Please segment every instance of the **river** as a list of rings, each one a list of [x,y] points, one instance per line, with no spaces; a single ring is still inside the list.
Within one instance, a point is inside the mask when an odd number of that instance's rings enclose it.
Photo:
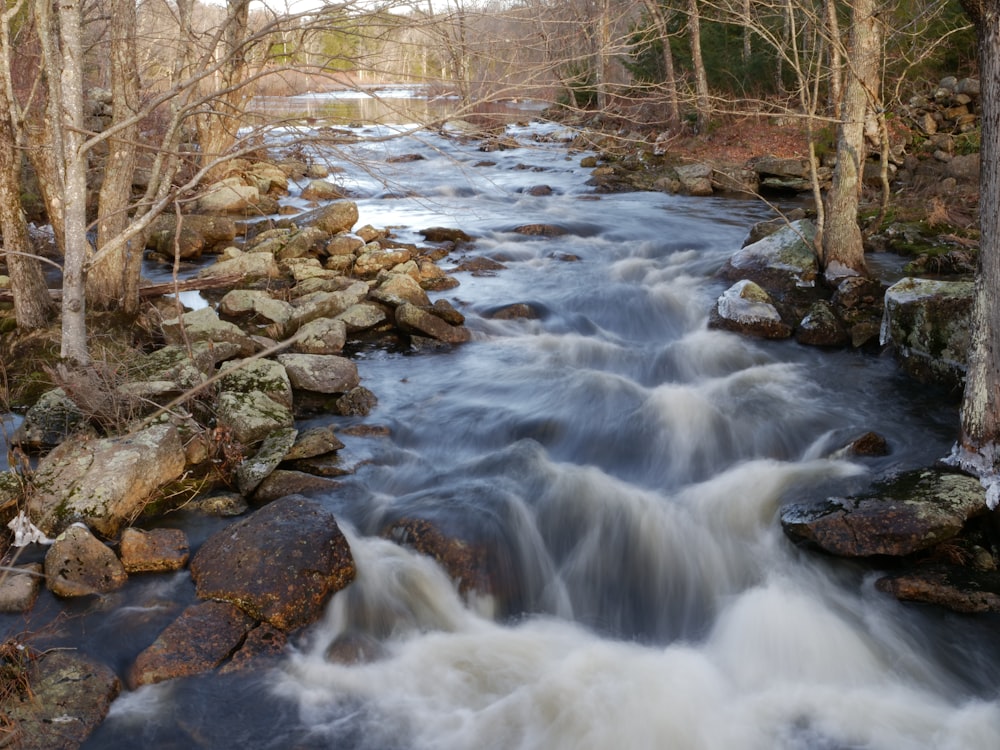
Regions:
[[[523,122],[508,129],[521,148],[483,153],[476,142],[432,133],[388,140],[386,124],[354,128],[361,141],[323,154],[357,196],[362,224],[393,228],[399,239],[419,241],[418,228],[457,226],[477,238],[468,254],[500,260],[506,268],[489,275],[456,274],[462,285],[442,295],[464,312],[474,340],[456,349],[419,353],[364,348],[357,353],[362,383],[378,395],[379,406],[359,422],[387,427],[388,438],[344,438],[363,463],[340,489],[323,498],[347,531],[359,578],[333,598],[323,620],[297,635],[280,667],[265,674],[193,677],[122,694],[86,748],[331,748],[439,750],[653,750],[968,750],[1000,747],[1000,618],[959,616],[891,600],[873,588],[877,570],[800,551],[785,538],[776,519],[780,505],[792,499],[862,489],[875,477],[927,464],[948,453],[956,435],[957,404],[902,377],[888,352],[822,351],[788,342],[762,342],[707,328],[708,310],[724,288],[712,275],[741,244],[752,224],[773,214],[761,202],[645,193],[594,195],[578,153],[568,154],[557,125]],[[194,593],[188,574],[133,579],[120,596],[72,605],[65,636],[122,670]],[[485,550],[505,584],[502,597],[462,597],[433,561],[378,537],[386,523],[403,516],[427,518]],[[869,429],[884,434],[893,450],[886,456],[850,462],[829,458],[836,449]],[[331,643],[363,642],[376,659],[348,666],[324,658]],[[167,521],[184,525],[196,547],[220,523],[181,515]],[[495,320],[489,311],[514,302],[530,303],[539,314],[535,319]],[[512,230],[528,222],[559,226],[565,234],[527,237]],[[33,618],[42,621],[55,606],[45,593]],[[419,154],[420,160],[390,162],[400,154]],[[527,192],[540,184],[552,189],[548,196]]]

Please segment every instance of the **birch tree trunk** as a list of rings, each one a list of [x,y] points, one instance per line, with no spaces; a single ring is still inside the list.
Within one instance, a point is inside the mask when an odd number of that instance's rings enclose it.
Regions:
[[[833,283],[847,276],[869,275],[864,257],[863,237],[858,222],[858,215],[864,163],[867,155],[865,132],[866,115],[879,84],[878,76],[882,34],[875,0],[854,0],[852,11],[851,42],[847,63],[848,73],[841,119],[838,128],[837,161],[827,202],[822,240],[822,258],[826,279]]]

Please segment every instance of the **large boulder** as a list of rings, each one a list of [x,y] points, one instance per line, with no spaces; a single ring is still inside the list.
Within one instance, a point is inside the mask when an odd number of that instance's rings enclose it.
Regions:
[[[903,556],[927,549],[957,535],[969,519],[985,510],[985,491],[978,480],[970,476],[931,469],[922,469],[909,472],[877,484],[870,493],[846,498],[835,497],[819,502],[787,505],[781,512],[781,523],[784,530],[793,540],[817,547],[831,554],[848,557],[864,557],[880,555]]]
[[[803,218],[784,225],[771,234],[738,250],[729,260],[720,272],[723,277],[730,281],[745,279],[752,280],[771,293],[792,291],[815,286],[819,268],[818,259],[814,249],[815,225]]]
[[[29,449],[47,448],[62,443],[69,435],[82,432],[93,433],[83,412],[61,387],[46,392],[28,409],[23,420],[13,435],[11,442]]]
[[[185,469],[185,451],[176,426],[156,425],[125,437],[65,442],[40,460],[33,478],[33,489],[28,499],[27,510],[32,522],[50,536],[55,536],[75,521],[81,521],[107,538],[114,537],[127,521],[136,517],[163,486],[177,479]]]
[[[946,281],[912,278],[904,278],[891,286],[885,293],[882,344],[891,342],[904,370],[913,377],[922,382],[959,386],[964,379],[970,338],[971,311],[974,295],[974,283],[970,281]]]
[[[261,202],[261,195],[258,187],[245,184],[241,178],[235,176],[226,178],[210,186],[206,192],[197,201],[197,209],[203,213],[242,213]]]
[[[198,278],[207,278],[237,276],[245,280],[271,279],[280,277],[280,272],[276,258],[269,253],[230,251],[226,257],[214,263],[199,270]]]
[[[405,303],[396,308],[395,317],[396,323],[401,330],[408,334],[432,339],[449,344],[458,344],[468,342],[472,336],[465,326],[451,324],[438,315],[434,307],[419,307],[409,303]]]
[[[164,337],[169,344],[178,345],[185,345],[191,342],[207,342],[232,344],[244,358],[253,354],[256,348],[251,338],[233,323],[221,320],[215,310],[210,307],[204,307],[175,318],[163,321],[161,326]]]
[[[190,566],[199,597],[231,602],[255,619],[264,621],[283,631],[290,631],[313,622],[321,615],[329,596],[349,584],[355,577],[355,567],[349,546],[333,515],[316,501],[294,495],[279,499],[210,537],[196,554]]]
[[[357,222],[359,217],[357,205],[353,201],[341,200],[301,214],[296,217],[296,223],[300,226],[316,226],[331,235],[350,231]]]

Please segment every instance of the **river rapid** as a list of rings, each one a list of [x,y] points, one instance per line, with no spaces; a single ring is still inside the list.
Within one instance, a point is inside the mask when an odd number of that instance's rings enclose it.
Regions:
[[[388,437],[343,438],[363,463],[340,489],[323,498],[347,533],[358,567],[357,581],[333,598],[322,621],[298,634],[279,667],[266,673],[201,676],[124,693],[86,748],[352,748],[378,750],[653,750],[968,750],[1000,747],[998,618],[963,617],[891,600],[872,586],[878,571],[799,550],[784,537],[776,518],[781,505],[794,499],[863,489],[874,477],[931,463],[949,452],[957,430],[957,404],[906,380],[887,352],[821,351],[790,342],[762,342],[707,328],[708,311],[724,287],[712,275],[742,243],[752,223],[774,215],[762,202],[646,193],[594,195],[577,153],[567,153],[560,126],[526,121],[507,130],[521,148],[483,153],[476,142],[432,132],[388,140],[386,125],[357,127],[361,142],[322,153],[358,198],[362,224],[391,228],[402,241],[421,241],[415,230],[431,226],[458,227],[477,238],[466,254],[499,260],[506,267],[488,275],[456,274],[462,285],[442,294],[465,314],[474,340],[454,349],[420,353],[363,348],[356,353],[363,384],[377,394],[380,404],[366,419],[313,419],[346,427],[357,422],[388,427]],[[194,594],[188,573],[131,580],[121,596],[77,608],[62,629],[121,671]],[[401,517],[423,517],[486,551],[503,584],[500,596],[463,596],[433,561],[379,537],[385,525]],[[870,429],[889,439],[890,456],[849,462],[831,457],[838,448]],[[329,646],[346,642],[361,644],[375,659],[346,666],[325,658]],[[179,515],[164,524],[184,526],[196,547],[219,523]],[[493,320],[491,310],[519,301],[539,311],[535,319]],[[529,222],[559,226],[559,236],[525,236],[512,230]],[[423,159],[390,164],[400,154],[419,154]],[[552,188],[550,196],[528,194],[538,184]]]

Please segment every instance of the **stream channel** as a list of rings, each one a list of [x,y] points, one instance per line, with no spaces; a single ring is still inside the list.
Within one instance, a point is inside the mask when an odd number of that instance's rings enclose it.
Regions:
[[[362,382],[380,401],[369,417],[312,419],[309,423],[382,425],[389,436],[343,438],[361,465],[323,500],[346,531],[358,566],[358,580],[333,597],[323,620],[298,634],[279,668],[261,673],[193,677],[123,693],[85,748],[320,748],[388,750],[667,750],[964,750],[1000,748],[1000,618],[962,616],[898,602],[874,590],[876,570],[797,549],[782,533],[777,517],[782,502],[864,489],[876,477],[929,464],[948,453],[957,434],[957,403],[902,376],[889,352],[823,351],[789,342],[765,342],[707,328],[708,312],[725,286],[712,275],[743,242],[752,223],[774,216],[762,202],[643,193],[598,195],[586,184],[589,172],[558,138],[561,126],[536,122],[524,121],[507,129],[522,147],[484,154],[475,142],[433,133],[386,140],[387,125],[356,125],[361,142],[322,157],[350,171],[337,176],[357,195],[362,224],[390,228],[403,241],[422,242],[416,230],[431,226],[459,227],[477,239],[465,254],[501,260],[505,268],[489,275],[456,274],[462,285],[442,294],[465,314],[474,340],[453,349],[419,353],[366,349],[356,354]],[[195,594],[188,573],[133,578],[121,593],[101,600],[60,604],[44,591],[28,625],[41,627],[59,608],[70,615],[45,627],[123,672]],[[378,537],[385,524],[403,516],[425,518],[488,549],[507,587],[503,598],[463,597],[432,560]],[[871,429],[888,438],[890,455],[850,462],[828,458],[836,449]],[[369,644],[377,659],[346,666],[323,657],[330,644],[347,635]],[[194,549],[223,522],[179,513],[162,523],[186,529]],[[539,311],[535,319],[492,320],[490,311],[519,301]],[[559,226],[559,236],[525,236],[512,230],[529,222]],[[347,150],[369,166],[364,171],[343,162]],[[400,154],[420,154],[424,159],[389,163]],[[537,184],[551,187],[549,196],[528,193]]]

